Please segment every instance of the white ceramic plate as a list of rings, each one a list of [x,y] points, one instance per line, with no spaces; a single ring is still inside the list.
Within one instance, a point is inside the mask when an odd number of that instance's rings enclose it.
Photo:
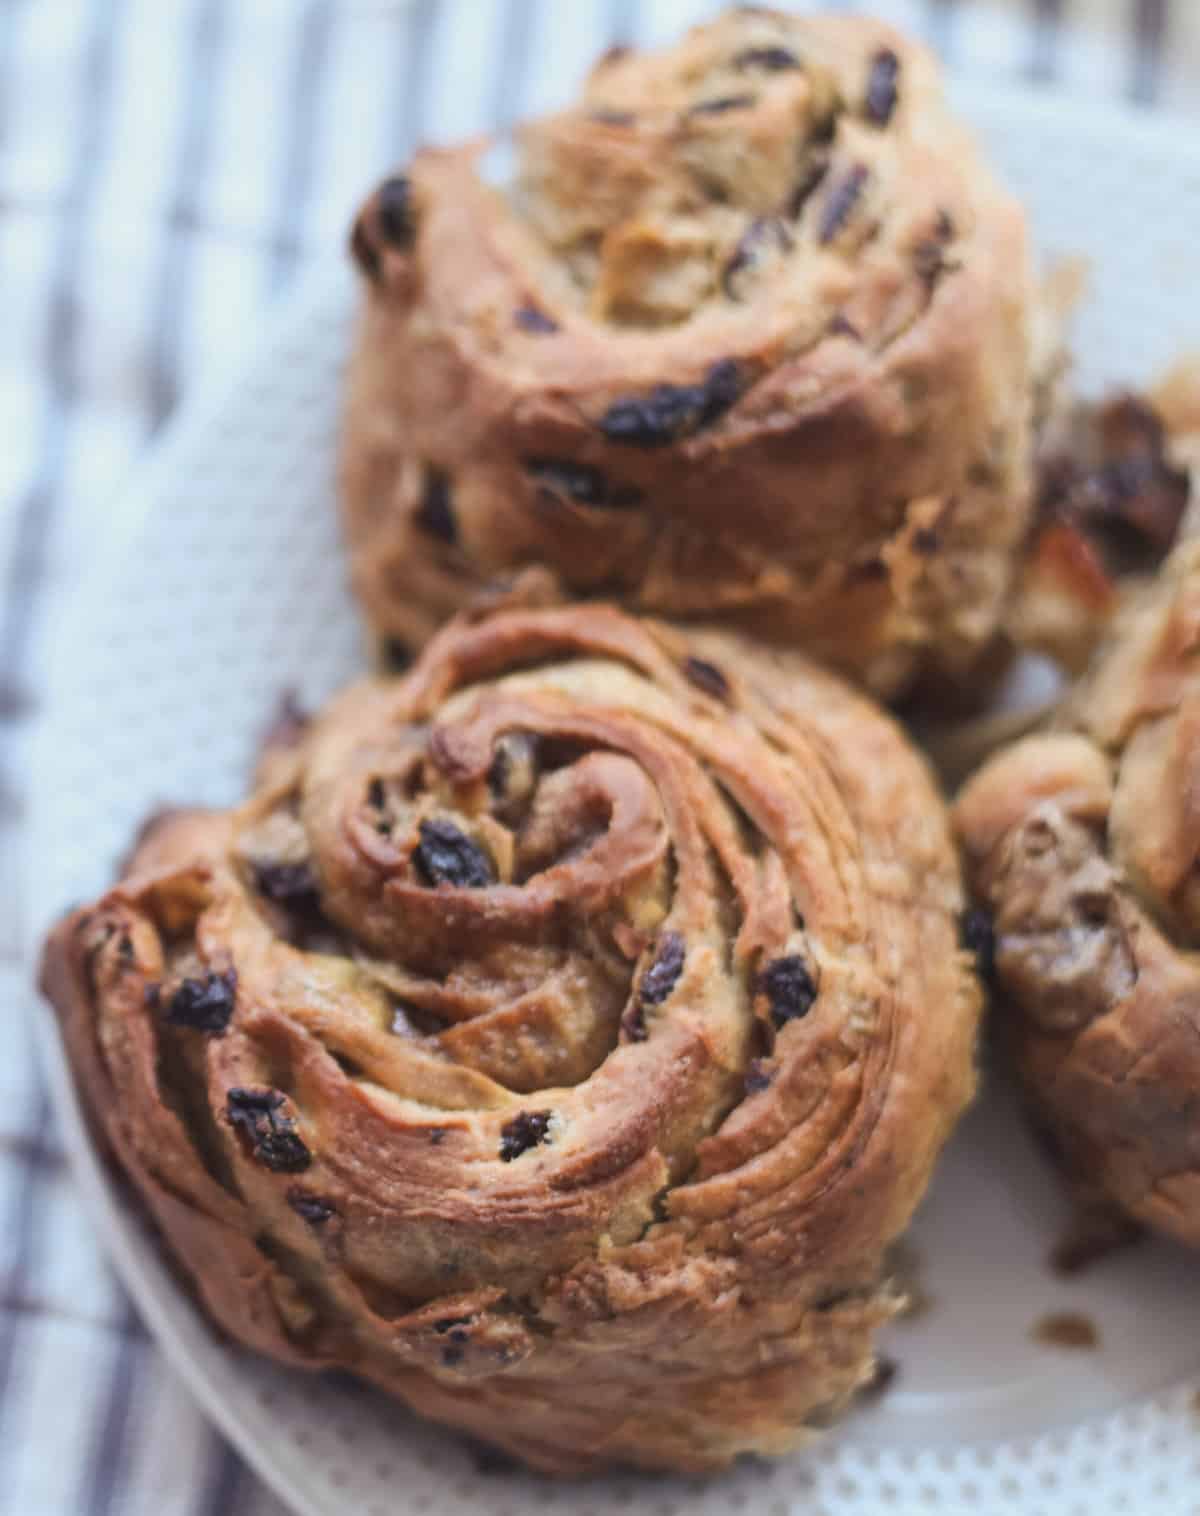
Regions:
[[[464,1446],[351,1383],[285,1372],[217,1341],[168,1274],[137,1216],[89,1148],[50,1016],[38,1009],[54,1095],[78,1175],[123,1278],[167,1352],[201,1401],[260,1473],[304,1516],[414,1512],[498,1516],[539,1507],[614,1516],[631,1504],[655,1516],[751,1509],[772,1516],[892,1512],[1146,1513],[1200,1511],[1200,1438],[1192,1401],[1200,1376],[1200,1275],[1192,1256],[1158,1243],[1106,1260],[1074,1283],[1055,1278],[1045,1260],[1064,1223],[1063,1199],[1005,1098],[993,1092],[966,1121],[939,1173],[913,1233],[930,1310],[893,1330],[885,1347],[901,1368],[892,1390],[812,1452],[770,1468],[758,1464],[706,1483],[621,1477],[567,1489],[521,1476],[483,1475]],[[163,801],[226,803],[241,794],[256,733],[284,687],[315,702],[363,665],[362,637],[343,584],[331,484],[339,384],[354,296],[349,273],[334,267],[314,279],[277,319],[243,373],[183,421],[112,520],[107,556],[95,566],[74,620],[60,631],[43,723],[35,743],[28,891],[35,933],[69,902],[98,892],[139,819]],[[976,120],[1008,179],[1030,204],[1043,249],[1087,253],[1094,262],[1093,296],[1081,325],[1079,351],[1088,383],[1144,381],[1186,348],[1200,349],[1200,305],[1193,288],[1200,237],[1200,148],[1166,126],[1115,113],[1083,114],[1040,97],[971,92],[959,104]],[[1097,1350],[1068,1352],[1034,1342],[1030,1328],[1048,1312],[1085,1313],[1101,1333]]]

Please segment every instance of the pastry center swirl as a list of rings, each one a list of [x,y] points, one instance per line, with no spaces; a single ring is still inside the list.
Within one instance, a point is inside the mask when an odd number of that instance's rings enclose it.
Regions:
[[[401,1053],[415,1051],[473,1071],[508,1092],[524,1093],[583,1083],[619,1046],[646,1043],[677,1013],[717,1016],[732,1076],[765,1051],[784,1020],[807,1013],[817,995],[816,976],[796,941],[782,941],[769,961],[736,945],[768,843],[722,785],[719,767],[689,748],[686,711],[655,711],[672,703],[626,668],[588,661],[461,692],[428,720],[404,704],[328,778],[318,764],[247,819],[237,846],[251,892],[277,931],[301,953],[329,951],[352,963],[377,1031]],[[613,680],[644,685],[648,714],[587,696],[590,683]],[[709,721],[722,704],[685,669],[683,676]],[[789,929],[796,917],[780,874],[772,883]]]

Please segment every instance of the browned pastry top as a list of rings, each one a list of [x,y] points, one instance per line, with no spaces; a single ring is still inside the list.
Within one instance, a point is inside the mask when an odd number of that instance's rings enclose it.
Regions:
[[[956,935],[962,896],[945,811],[921,761],[890,721],[828,674],[717,634],[690,637],[598,607],[499,614],[446,628],[405,680],[358,685],[271,751],[252,799],[235,813],[175,813],[152,827],[119,886],[56,930],[44,970],[90,1110],[214,1315],[236,1338],[292,1363],[352,1367],[431,1415],[497,1443],[544,1469],[574,1472],[611,1461],[694,1469],[720,1466],[741,1451],[779,1452],[840,1406],[871,1373],[873,1331],[896,1304],[882,1276],[882,1252],[907,1223],[935,1156],[970,1093],[978,990]]]
[[[1095,668],[1076,694],[1058,730],[1022,741],[993,759],[967,786],[957,804],[957,819],[976,888],[994,914],[996,975],[1009,1030],[1039,1115],[1057,1139],[1072,1172],[1136,1218],[1200,1245],[1200,883],[1200,544],[1190,540],[1175,550],[1157,582],[1121,614]]]
[[[417,646],[447,614],[501,581],[516,595],[597,595],[677,618],[722,620],[778,642],[800,644],[890,692],[926,660],[961,672],[993,630],[1028,507],[1030,384],[1029,284],[1024,222],[944,103],[936,68],[926,52],[875,21],[741,8],[656,54],[617,50],[600,61],[575,105],[518,131],[516,177],[507,193],[488,183],[485,144],[420,153],[406,176],[387,181],[362,210],[353,239],[367,297],[346,405],[343,484],[356,587],[381,634]]]

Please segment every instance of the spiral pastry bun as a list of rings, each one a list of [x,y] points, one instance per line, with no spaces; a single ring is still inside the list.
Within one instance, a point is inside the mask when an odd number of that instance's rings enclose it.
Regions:
[[[424,152],[366,202],[351,238],[366,293],[344,416],[343,499],[355,587],[380,636],[411,649],[481,593],[615,599],[638,611],[723,624],[814,653],[883,693],[894,693],[923,665],[962,674],[995,629],[1030,498],[1031,298],[1024,219],[946,106],[932,57],[881,24],[856,17],[804,17],[744,6],[659,53],[610,52],[593,71],[577,105],[518,131],[516,177],[508,193],[485,183],[485,144]]]
[[[1081,1188],[1104,1197],[1125,1215],[1200,1246],[1200,709],[1200,542],[1177,547],[1157,584],[1119,616],[1112,637],[1057,730],[1022,741],[993,759],[963,790],[955,810],[975,889],[993,915],[995,973],[1004,1022],[1037,1115]]]
[[[693,638],[599,607],[507,612],[448,626],[404,680],[355,686],[265,766],[254,798],[234,813],[179,813],[154,825],[119,885],[54,931],[43,970],[89,1110],[214,1317],[234,1337],[290,1364],[355,1370],[430,1417],[464,1429],[549,1472],[580,1472],[612,1462],[688,1471],[718,1468],[742,1452],[781,1453],[839,1409],[872,1374],[874,1331],[898,1306],[882,1258],[922,1195],[937,1153],[972,1092],[978,985],[958,938],[960,881],[946,813],[923,764],[892,722],[828,674],[715,633]]]

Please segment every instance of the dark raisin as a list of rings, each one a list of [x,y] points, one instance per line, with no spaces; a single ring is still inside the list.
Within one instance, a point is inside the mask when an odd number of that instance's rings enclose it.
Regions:
[[[820,186],[828,174],[829,168],[828,159],[823,155],[815,155],[806,166],[795,188],[789,198],[786,209],[788,217],[794,220],[799,217],[808,201]]]
[[[730,698],[730,688],[726,677],[717,666],[705,660],[695,657],[688,657],[683,665],[685,677],[693,684],[709,695],[719,700],[726,701]]]
[[[440,1146],[446,1137],[447,1133],[446,1128],[434,1127],[427,1130],[431,1146]]]
[[[253,868],[256,887],[267,899],[294,909],[316,909],[320,903],[318,887],[310,865],[306,862],[294,863],[256,863]]]
[[[486,888],[495,882],[494,866],[491,859],[481,846],[451,822],[434,819],[421,822],[419,828],[420,841],[413,854],[414,863],[423,881],[432,888],[445,883],[455,888]]]
[[[601,469],[567,459],[533,457],[525,460],[525,469],[542,490],[578,505],[594,508],[628,508],[639,504],[643,498],[642,492],[635,487],[614,483]]]
[[[289,1206],[307,1223],[312,1226],[321,1226],[330,1220],[337,1212],[333,1204],[297,1186],[292,1186],[287,1192],[286,1198]]]
[[[413,661],[413,653],[411,647],[400,638],[386,638],[382,645],[383,659],[387,672],[400,673],[408,669]]]
[[[465,1349],[458,1345],[446,1345],[441,1352],[441,1361],[445,1367],[454,1367],[463,1361],[465,1354]]]
[[[762,988],[767,997],[772,1021],[778,1030],[791,1021],[801,1019],[809,1013],[817,997],[818,989],[805,960],[797,955],[789,955],[776,960],[769,965],[762,976]]]
[[[773,1083],[774,1071],[762,1060],[753,1060],[748,1067],[744,1082],[745,1094],[751,1095],[764,1091]]]
[[[1142,489],[1153,480],[1154,464],[1150,458],[1133,456],[1114,459],[1104,464],[1094,477],[1092,483],[1096,493],[1109,509],[1116,510],[1127,501],[1135,498]]]
[[[683,938],[678,932],[663,933],[659,940],[654,959],[643,975],[639,986],[638,997],[642,1005],[659,1005],[668,998],[681,974],[686,956],[686,946]]]
[[[735,57],[734,63],[737,68],[744,70],[756,69],[771,72],[795,71],[803,67],[798,56],[788,48],[776,45],[746,48]]]
[[[524,331],[534,334],[553,334],[560,330],[559,323],[530,302],[517,309],[514,318],[516,325]]]
[[[633,127],[636,123],[636,117],[633,112],[625,110],[606,108],[598,108],[590,111],[588,119],[597,124],[623,128]]]
[[[852,167],[833,187],[827,197],[822,211],[818,233],[819,242],[823,245],[828,245],[840,234],[851,218],[870,176],[870,170],[864,165],[859,164]]]
[[[990,913],[981,907],[971,907],[962,914],[960,925],[960,939],[963,947],[974,955],[980,975],[986,982],[993,978],[995,969],[995,939],[993,923]]]
[[[786,224],[777,217],[763,217],[753,221],[738,243],[721,276],[722,288],[729,299],[739,299],[736,286],[739,275],[757,266],[772,239],[781,252],[789,252],[794,246],[794,239]]]
[[[502,1127],[499,1154],[502,1161],[511,1162],[527,1151],[549,1140],[549,1125],[552,1112],[521,1112]]]
[[[938,211],[932,234],[917,245],[913,253],[913,263],[915,271],[931,292],[944,274],[959,268],[961,264],[949,260],[946,255],[946,245],[954,239],[955,227],[953,216],[943,208]]]
[[[1166,459],[1166,432],[1161,418],[1154,409],[1136,396],[1125,394],[1108,402],[1098,411],[1097,424],[1103,464],[1091,482],[1094,500],[1083,503],[1084,512],[1091,503],[1096,518],[1111,517],[1110,523],[1124,528],[1155,556],[1164,555],[1173,544],[1190,497],[1190,478],[1186,470],[1173,469]]]
[[[414,517],[415,523],[428,534],[450,545],[455,545],[458,539],[457,526],[452,506],[449,476],[439,470],[428,469],[421,500]]]
[[[381,264],[378,252],[366,228],[365,218],[361,215],[355,220],[350,237],[350,251],[352,257],[366,277],[374,282],[379,279],[381,272]]]
[[[614,403],[599,422],[600,429],[609,440],[619,444],[647,449],[662,447],[694,434],[715,422],[735,405],[741,394],[742,378],[738,364],[731,358],[715,363],[701,383],[687,386],[660,385],[646,396],[626,399]]]
[[[1063,451],[1042,456],[1038,461],[1036,516],[1040,525],[1045,526],[1060,523],[1072,525],[1092,536],[1090,517],[1103,493],[1095,475],[1089,473],[1084,462]]]
[[[829,335],[836,336],[844,336],[855,341],[862,341],[861,334],[858,329],[843,313],[839,312],[832,317],[827,328]]]
[[[890,122],[898,101],[898,82],[900,70],[900,59],[891,49],[882,49],[872,59],[865,100],[865,111],[868,120],[878,126],[885,126]]]
[[[378,220],[381,233],[387,241],[397,248],[406,248],[411,246],[415,233],[415,219],[411,183],[406,176],[395,176],[383,182],[378,192]]]
[[[121,935],[117,945],[117,955],[122,965],[127,966],[134,962],[135,956],[132,940],[127,933]]]
[[[637,1043],[646,1041],[648,1037],[648,1032],[645,1025],[645,1013],[643,1004],[639,1000],[634,1000],[623,1014],[621,1021],[621,1029],[628,1041]]]
[[[914,531],[911,541],[913,550],[923,556],[933,556],[940,550],[941,540],[937,531],[930,527],[921,527]]]
[[[690,107],[686,113],[689,117],[720,114],[752,107],[755,103],[755,97],[750,94],[738,94],[701,101]]]
[[[231,1088],[228,1092],[226,1109],[229,1122],[248,1144],[255,1159],[274,1171],[292,1173],[302,1172],[311,1165],[312,1155],[296,1131],[294,1121],[283,1112],[285,1097],[278,1090],[264,1089]]]
[[[222,1034],[227,1028],[235,1010],[237,977],[235,969],[220,973],[210,973],[202,979],[186,978],[165,1005],[164,1020],[171,1025],[190,1028],[209,1034]]]

